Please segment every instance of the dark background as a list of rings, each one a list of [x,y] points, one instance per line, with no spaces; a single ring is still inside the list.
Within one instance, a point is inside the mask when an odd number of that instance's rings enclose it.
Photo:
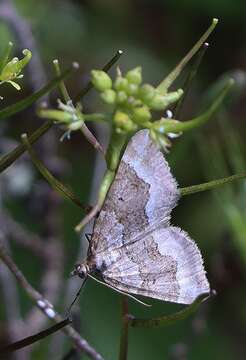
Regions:
[[[101,67],[119,48],[125,52],[118,63],[123,70],[142,65],[145,81],[157,85],[162,79],[186,53],[209,25],[213,17],[219,17],[219,24],[209,40],[210,44],[188,96],[181,113],[181,120],[190,119],[210,103],[214,96],[214,85],[225,75],[230,74],[236,77],[237,83],[219,114],[204,127],[184,135],[175,141],[168,157],[171,168],[181,187],[199,183],[245,170],[245,127],[246,9],[245,0],[167,1],[156,0],[54,1],[19,0],[14,2],[19,15],[31,26],[37,49],[29,49],[34,52],[38,49],[47,79],[53,77],[52,60],[58,58],[63,67],[75,60],[80,63],[80,73],[66,80],[71,95],[76,94],[88,80],[90,69]],[[173,215],[173,223],[182,227],[195,239],[202,252],[211,285],[217,292],[217,296],[204,303],[193,316],[172,326],[156,329],[131,329],[129,335],[129,359],[246,359],[245,335],[246,331],[246,267],[246,202],[245,181],[236,185],[224,187],[217,191],[193,195],[181,200]],[[1,191],[0,210],[9,214],[22,226],[44,238],[44,248],[54,236],[58,244],[53,249],[56,275],[59,270],[59,284],[54,285],[56,307],[62,312],[66,311],[62,306],[68,276],[76,260],[79,247],[79,240],[73,229],[83,214],[72,204],[57,197],[35,170],[27,155],[16,163],[24,166],[15,173],[6,170],[0,181]],[[117,359],[120,331],[120,297],[115,293],[89,280],[79,300],[80,308],[76,313],[81,333],[107,360]],[[35,148],[49,169],[71,188],[86,203],[92,198],[90,190],[96,156],[92,147],[78,134],[73,135],[71,141],[59,142],[62,131],[56,128],[51,135],[46,135]],[[42,124],[33,107],[0,123],[1,152],[12,149],[15,141],[19,142],[20,134],[26,131],[30,132]],[[15,241],[15,234],[8,239],[14,259],[33,285],[39,289],[45,291],[43,274],[46,265]],[[41,342],[32,352],[32,359],[60,358],[70,346],[60,335]],[[22,92],[18,92],[4,84],[0,90],[4,98],[1,107],[14,102],[29,94],[38,84],[33,81],[39,70],[29,65],[30,71],[25,73]],[[136,315],[148,317],[171,313],[183,307],[151,300],[153,307],[148,309],[130,301],[130,311]],[[0,13],[0,48],[1,52],[9,40],[14,41],[16,50],[29,46],[16,35],[14,27]],[[1,305],[0,338],[2,342],[6,336],[6,313],[9,305],[1,285]],[[82,102],[87,111],[95,112],[101,107],[93,90]],[[21,317],[27,315],[32,303],[18,287]],[[24,190],[16,193],[15,183],[11,189],[12,179],[24,181]],[[52,93],[51,104],[55,105],[56,94]],[[70,303],[77,289],[69,294]],[[97,134],[100,139],[103,135],[97,128]],[[34,325],[33,332],[41,330]],[[182,78],[177,84],[182,85]],[[99,171],[94,174],[99,178]],[[97,160],[103,162],[99,155]]]

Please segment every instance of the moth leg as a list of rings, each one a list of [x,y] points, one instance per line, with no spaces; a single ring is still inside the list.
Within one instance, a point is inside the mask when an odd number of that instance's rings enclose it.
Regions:
[[[75,228],[76,233],[77,232],[80,232],[84,226],[88,223],[95,217],[97,217],[98,214],[101,208],[101,204],[98,202],[87,214]]]
[[[90,244],[92,236],[92,233],[86,233],[85,235],[86,239],[88,242]]]

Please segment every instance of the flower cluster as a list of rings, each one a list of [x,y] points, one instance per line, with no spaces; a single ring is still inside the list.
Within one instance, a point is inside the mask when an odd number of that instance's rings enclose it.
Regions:
[[[100,92],[100,96],[103,102],[114,107],[113,121],[117,133],[124,133],[133,132],[140,128],[149,128],[155,130],[152,126],[152,116],[151,111],[164,111],[169,106],[177,101],[183,94],[182,88],[174,92],[161,91],[148,84],[142,84],[142,70],[140,66],[128,71],[124,77],[118,68],[116,79],[115,78],[114,83],[106,72],[99,70],[94,70],[91,72],[92,78],[92,83],[96,89]]]

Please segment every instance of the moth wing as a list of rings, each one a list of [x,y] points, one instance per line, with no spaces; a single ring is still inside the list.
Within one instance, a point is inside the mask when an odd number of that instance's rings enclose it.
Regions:
[[[102,276],[107,283],[125,292],[136,294],[167,301],[185,304],[191,304],[200,294],[210,293],[210,288],[203,265],[201,254],[195,242],[183,231],[177,227],[160,227],[141,240],[122,247],[108,254],[103,256],[106,261],[105,271],[102,272]]]
[[[98,253],[110,248],[117,247],[130,242],[140,234],[144,233],[147,228],[156,227],[162,221],[168,225],[171,211],[176,206],[179,196],[179,191],[175,180],[170,171],[168,164],[163,155],[157,146],[152,140],[148,130],[141,130],[131,139],[124,153],[114,180],[107,195],[105,202],[99,215],[95,222],[91,245],[91,249],[92,253]]]

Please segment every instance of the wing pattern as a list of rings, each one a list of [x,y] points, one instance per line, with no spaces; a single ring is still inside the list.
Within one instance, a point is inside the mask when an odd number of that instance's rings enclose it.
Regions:
[[[192,303],[199,295],[210,291],[200,252],[194,241],[183,231],[179,228],[170,226],[170,213],[177,203],[179,196],[179,191],[175,180],[163,155],[151,139],[148,130],[141,130],[130,141],[120,163],[116,176],[108,193],[102,209],[95,223],[92,237],[88,254],[88,261],[94,264],[106,282],[120,290],[127,292],[173,302],[188,304]]]

